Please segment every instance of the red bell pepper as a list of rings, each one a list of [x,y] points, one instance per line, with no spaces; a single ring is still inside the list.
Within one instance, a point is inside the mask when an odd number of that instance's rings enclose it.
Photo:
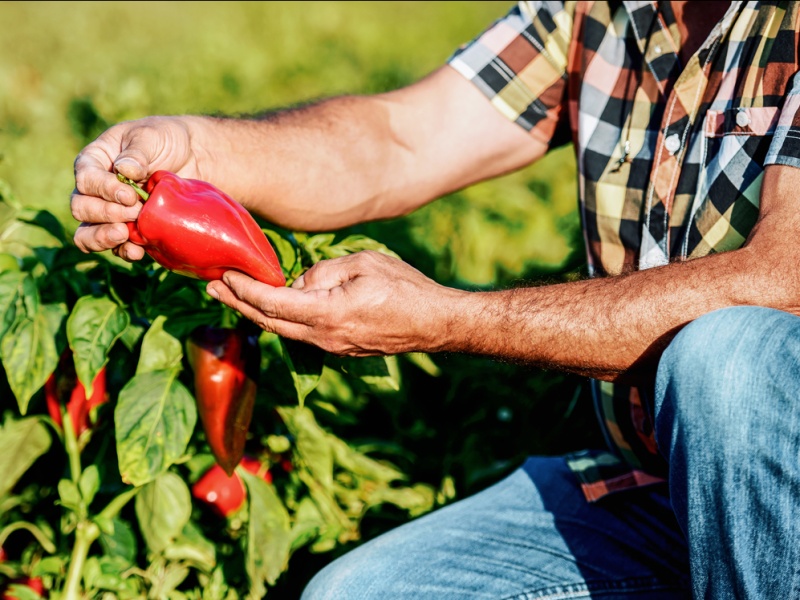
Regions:
[[[219,464],[230,476],[243,456],[246,437],[252,416],[257,388],[258,370],[260,366],[260,350],[256,335],[250,335],[242,329],[201,327],[192,332],[187,343],[187,356],[194,373],[194,386],[199,415],[210,447]]]
[[[285,286],[285,278],[274,250],[256,222],[244,207],[229,196],[209,183],[197,180],[185,179],[166,171],[157,171],[149,179],[142,190],[135,183],[119,174],[120,180],[133,186],[146,202],[136,222],[128,223],[130,241],[142,246],[155,261],[168,269],[181,274],[209,281],[221,279],[226,270],[238,270],[261,282],[274,286]]]
[[[44,387],[46,404],[50,416],[59,427],[63,428],[62,408],[65,404],[76,437],[80,437],[84,432],[92,428],[91,411],[106,402],[108,398],[106,392],[106,371],[105,367],[99,371],[92,385],[92,395],[87,399],[85,388],[76,375],[71,353],[65,352],[60,361],[58,369],[47,380]]]
[[[245,485],[237,473],[229,475],[218,465],[213,465],[192,487],[192,493],[194,497],[211,506],[220,516],[227,517],[239,509],[243,505],[245,497]],[[271,473],[256,459],[244,456],[239,464],[250,473],[257,474],[261,473],[261,477],[268,483],[272,482]]]

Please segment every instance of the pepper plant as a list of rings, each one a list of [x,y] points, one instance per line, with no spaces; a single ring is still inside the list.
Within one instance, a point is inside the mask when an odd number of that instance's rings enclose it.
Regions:
[[[334,430],[337,422],[347,422],[369,397],[396,392],[402,386],[398,361],[407,360],[424,369],[433,368],[426,356],[353,359],[326,355],[322,351],[263,332],[256,337],[260,360],[250,375],[255,385],[229,385],[236,394],[252,388],[253,417],[243,444],[244,457],[229,478],[216,463],[212,450],[231,448],[218,430],[202,428],[197,399],[203,371],[189,365],[190,337],[211,328],[235,330],[246,326],[241,317],[206,295],[205,283],[172,273],[147,259],[131,265],[106,254],[85,255],[72,246],[62,226],[49,212],[22,207],[0,181],[0,427],[0,588],[7,598],[193,598],[206,600],[263,597],[286,569],[292,553],[301,548],[323,553],[360,537],[359,522],[371,508],[387,503],[414,517],[432,508],[437,496],[429,485],[409,483],[404,473],[387,461],[379,442],[365,448],[339,438]],[[289,283],[317,261],[366,249],[391,253],[384,245],[363,236],[308,235],[265,229]],[[229,402],[223,386],[215,388],[220,403]],[[206,396],[200,410],[213,405]]]

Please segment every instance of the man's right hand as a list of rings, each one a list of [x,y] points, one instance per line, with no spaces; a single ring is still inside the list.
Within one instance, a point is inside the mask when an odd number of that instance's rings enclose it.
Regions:
[[[74,163],[76,187],[71,197],[71,210],[75,219],[82,223],[74,235],[75,245],[84,252],[113,250],[115,254],[129,261],[140,260],[144,255],[144,250],[139,246],[129,242],[126,223],[136,219],[143,205],[131,187],[118,181],[116,172],[138,182],[145,182],[156,170],[168,170],[183,177],[200,178],[195,154],[191,144],[192,136],[190,130],[192,118],[176,117],[150,117],[144,119],[121,123],[110,128],[82,150]]]

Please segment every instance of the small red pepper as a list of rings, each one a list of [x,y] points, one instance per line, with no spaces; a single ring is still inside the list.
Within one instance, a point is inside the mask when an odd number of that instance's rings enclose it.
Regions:
[[[38,596],[43,597],[44,591],[44,587],[43,580],[38,577],[24,577],[22,578],[13,580],[12,583],[21,586],[26,586],[33,592],[35,592]],[[14,592],[7,590],[3,593],[2,600],[19,600],[18,596],[14,595]]]
[[[258,370],[260,366],[260,350],[256,335],[250,335],[241,329],[201,327],[192,332],[187,343],[187,356],[194,373],[194,386],[199,415],[210,447],[219,464],[230,476],[243,456],[246,437],[252,416],[257,388]]]
[[[213,465],[192,487],[192,493],[194,497],[210,505],[220,516],[227,517],[239,509],[243,505],[245,497],[245,489],[244,484],[238,474],[229,475],[218,465]],[[272,482],[271,473],[256,459],[244,456],[239,464],[250,473],[257,474],[261,473],[262,479],[268,483]]]
[[[107,402],[106,385],[106,371],[105,366],[99,371],[92,385],[92,395],[87,399],[85,388],[77,377],[70,351],[63,354],[58,368],[47,380],[44,387],[46,404],[50,416],[59,427],[63,428],[62,412],[61,408],[65,405],[76,437],[80,437],[85,432],[93,427],[91,420],[91,410]]]
[[[127,223],[130,241],[142,246],[155,261],[173,272],[209,281],[221,279],[226,270],[238,270],[261,282],[277,287],[285,285],[285,278],[274,250],[256,222],[244,207],[229,196],[209,183],[197,180],[185,179],[166,171],[157,171],[147,181],[143,190],[122,175],[118,175],[119,180],[132,186],[146,202],[136,222]]]

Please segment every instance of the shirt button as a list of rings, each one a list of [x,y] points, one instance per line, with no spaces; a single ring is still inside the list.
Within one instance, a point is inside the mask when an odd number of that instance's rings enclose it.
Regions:
[[[749,125],[751,120],[748,114],[744,111],[739,111],[736,115],[736,124],[740,127],[745,127]]]
[[[679,136],[676,134],[671,134],[665,139],[664,144],[666,149],[670,155],[674,155],[680,148],[681,144]]]
[[[659,45],[655,45],[653,49],[655,53],[660,55],[662,52],[662,47]]]

